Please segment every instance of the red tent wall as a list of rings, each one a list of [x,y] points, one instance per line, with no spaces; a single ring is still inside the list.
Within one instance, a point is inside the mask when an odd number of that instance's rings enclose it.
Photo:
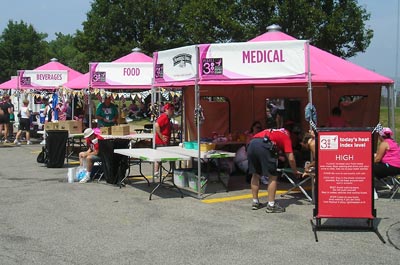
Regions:
[[[200,86],[200,97],[207,96],[222,96],[228,98],[230,105],[230,113],[225,113],[226,108],[216,109],[209,110],[216,105],[202,101],[201,102],[206,120],[202,125],[200,134],[202,138],[207,137],[211,137],[214,131],[220,134],[237,133],[242,133],[249,129],[252,123],[258,119],[266,127],[265,116],[266,98],[283,98],[287,100],[294,99],[300,103],[299,108],[300,113],[296,113],[293,115],[300,117],[299,121],[303,132],[307,131],[309,126],[304,117],[304,109],[308,101],[307,87],[298,85],[264,86],[241,85],[239,86]],[[318,121],[318,126],[326,126],[328,118],[333,107],[337,106],[339,99],[343,96],[366,96],[361,100],[349,105],[341,105],[342,115],[352,127],[373,127],[379,122],[379,112],[381,88],[380,85],[368,85],[364,84],[356,85],[320,85],[316,84],[313,88],[313,103],[317,109]],[[197,133],[194,121],[194,86],[184,88],[183,94],[185,106],[185,130],[186,140],[196,140]]]

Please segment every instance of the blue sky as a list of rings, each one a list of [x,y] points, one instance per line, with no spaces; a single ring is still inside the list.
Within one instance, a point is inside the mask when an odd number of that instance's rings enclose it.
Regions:
[[[2,32],[10,19],[16,21],[22,20],[26,23],[32,24],[38,32],[48,33],[50,40],[56,38],[54,33],[59,32],[65,34],[74,34],[77,29],[82,29],[82,22],[86,20],[86,14],[90,9],[92,0],[2,0],[0,6],[0,31]],[[359,65],[391,78],[394,78],[396,71],[396,46],[397,37],[396,30],[398,30],[397,21],[399,0],[358,0],[359,4],[365,7],[371,14],[371,18],[367,25],[374,30],[374,37],[366,52],[349,59],[351,61]],[[400,75],[400,69],[398,69],[398,75]]]

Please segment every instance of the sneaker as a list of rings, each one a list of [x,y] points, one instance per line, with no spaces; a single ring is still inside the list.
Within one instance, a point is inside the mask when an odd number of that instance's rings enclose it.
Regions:
[[[268,213],[281,213],[285,212],[285,208],[280,206],[278,203],[275,203],[274,206],[269,206],[271,205],[267,204],[266,211]]]
[[[45,139],[44,141],[43,139],[40,143],[40,145],[45,145],[46,143]]]
[[[9,143],[9,142],[6,138],[3,143]]]
[[[154,182],[157,182],[161,179],[160,178],[159,172],[155,172],[154,175]]]
[[[17,145],[21,144],[20,143],[16,138],[13,143]]]
[[[90,179],[90,175],[87,173],[84,178],[79,181],[79,183],[85,183],[89,181]]]
[[[253,202],[252,205],[252,210],[257,210],[261,208],[262,208],[263,204],[262,206],[262,203],[258,202]]]
[[[27,145],[32,145],[32,142],[31,141],[27,141]]]

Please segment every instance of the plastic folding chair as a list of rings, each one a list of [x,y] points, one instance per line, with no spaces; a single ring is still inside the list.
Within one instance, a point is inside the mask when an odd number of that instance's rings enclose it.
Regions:
[[[304,194],[307,199],[312,203],[313,199],[302,186],[304,184],[309,181],[313,181],[313,175],[311,174],[306,176],[306,177],[299,179],[294,175],[292,170],[290,169],[292,168],[278,168],[277,171],[282,175],[280,176],[285,178],[291,183],[293,187],[292,187],[287,191],[279,196],[283,197],[287,195],[295,189],[298,188]],[[305,169],[301,168],[298,168],[298,171],[302,171]],[[313,185],[313,183],[310,184]]]
[[[388,188],[390,195],[390,199],[393,199],[396,194],[400,191],[400,176],[398,175],[394,176],[388,176],[384,178],[380,178],[378,179],[384,186]]]

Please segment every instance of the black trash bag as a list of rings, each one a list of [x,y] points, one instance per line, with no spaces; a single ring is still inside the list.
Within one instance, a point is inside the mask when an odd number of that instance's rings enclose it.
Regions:
[[[48,157],[47,166],[49,168],[59,168],[63,167],[66,154],[66,146],[69,134],[67,130],[48,130],[50,131],[46,131],[46,149],[48,153]]]
[[[107,183],[112,184],[119,184],[124,177],[127,170],[129,167],[128,158],[129,157],[114,153],[114,149],[128,149],[130,140],[126,139],[105,139],[103,140],[99,140],[99,155],[102,162],[102,166],[105,178]]]

